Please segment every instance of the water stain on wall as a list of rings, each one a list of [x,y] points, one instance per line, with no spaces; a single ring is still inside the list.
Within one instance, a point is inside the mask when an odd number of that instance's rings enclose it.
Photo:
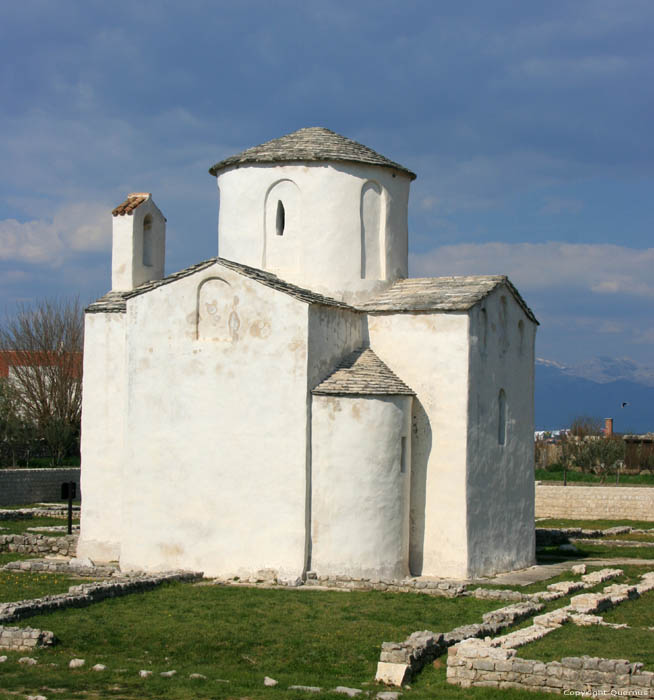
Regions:
[[[266,319],[258,319],[251,324],[249,330],[251,336],[259,338],[264,339],[270,336],[272,330],[270,322]]]

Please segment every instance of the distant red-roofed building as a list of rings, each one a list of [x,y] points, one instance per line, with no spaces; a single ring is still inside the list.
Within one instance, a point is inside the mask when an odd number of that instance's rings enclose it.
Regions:
[[[0,351],[0,379],[10,379],[13,373],[12,369],[16,367],[53,367],[62,364],[61,354],[54,352],[6,351]],[[74,378],[79,379],[82,375],[82,362],[83,352],[71,353],[74,357],[74,361],[71,366]]]

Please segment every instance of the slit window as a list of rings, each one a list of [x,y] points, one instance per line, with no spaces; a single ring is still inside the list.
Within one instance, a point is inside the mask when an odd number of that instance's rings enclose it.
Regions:
[[[506,441],[506,395],[503,389],[501,389],[498,398],[498,444],[502,447]]]
[[[278,200],[276,214],[276,234],[281,237],[284,233],[285,225],[285,211],[284,206],[281,200]]]
[[[406,441],[406,437],[402,436],[401,439],[401,444],[400,467],[400,473],[406,473],[407,467],[407,458]]]
[[[152,218],[149,213],[145,218],[143,224],[143,246],[142,265],[148,267],[153,265],[153,254],[152,247],[153,249],[152,232]]]

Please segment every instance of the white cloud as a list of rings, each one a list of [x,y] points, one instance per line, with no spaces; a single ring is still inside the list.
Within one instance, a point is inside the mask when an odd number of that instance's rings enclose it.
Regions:
[[[412,254],[410,259],[412,276],[464,275],[469,274],[507,274],[520,289],[529,290],[564,289],[589,291],[598,294],[625,294],[648,298],[654,297],[654,279],[650,271],[654,268],[654,248],[636,249],[614,245],[570,244],[560,242],[507,244],[508,243],[466,244],[443,246],[422,254]]]
[[[111,220],[109,205],[90,202],[76,202],[61,207],[51,219],[43,218],[21,222],[15,219],[0,220],[0,260],[8,260],[57,266],[76,253],[95,252],[109,249],[111,237]]]

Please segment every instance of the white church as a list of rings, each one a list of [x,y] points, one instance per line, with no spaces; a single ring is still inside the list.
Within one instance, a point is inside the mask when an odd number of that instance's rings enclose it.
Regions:
[[[366,578],[401,578],[407,575],[466,578],[530,566],[534,561],[533,408],[535,317],[506,276],[408,278],[407,210],[412,172],[367,147],[324,128],[305,128],[220,161],[210,169],[220,189],[219,256],[164,277],[166,220],[149,193],[133,193],[113,211],[112,290],[86,310],[82,430],[82,516],[78,553],[97,562],[118,560],[123,570],[192,569],[210,576],[254,576],[262,569],[273,570],[281,581],[295,581],[311,573]]]

